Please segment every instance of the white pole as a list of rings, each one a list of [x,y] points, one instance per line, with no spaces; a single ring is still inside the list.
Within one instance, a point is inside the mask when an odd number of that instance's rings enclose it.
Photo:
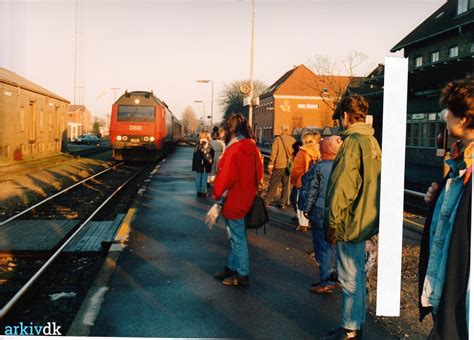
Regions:
[[[404,180],[405,148],[408,72],[408,59],[389,57],[385,57],[385,68],[383,110],[383,135],[380,205],[379,241],[377,296],[376,315],[399,316],[400,310],[401,267],[403,222]]]

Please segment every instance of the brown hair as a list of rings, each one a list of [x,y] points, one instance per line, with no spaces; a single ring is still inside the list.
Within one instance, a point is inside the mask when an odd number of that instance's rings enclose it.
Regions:
[[[474,80],[469,77],[462,80],[448,83],[442,91],[439,103],[453,113],[453,115],[459,118],[467,118],[468,123],[466,128],[474,129]]]
[[[226,143],[230,141],[230,138],[232,134],[243,136],[245,138],[254,138],[254,133],[247,120],[242,114],[234,114],[225,121],[223,125],[225,130],[225,139]]]
[[[349,120],[351,124],[359,122],[365,122],[365,119],[368,113],[368,108],[369,106],[367,101],[364,97],[360,95],[355,94],[344,97],[341,101],[339,111],[341,118],[342,114],[346,111],[349,116]]]

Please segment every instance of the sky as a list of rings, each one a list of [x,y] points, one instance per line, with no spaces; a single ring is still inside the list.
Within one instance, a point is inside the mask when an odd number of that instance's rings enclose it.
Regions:
[[[203,111],[203,105],[194,101],[204,101],[207,116],[211,109],[211,84],[196,83],[196,79],[211,79],[214,83],[214,121],[218,121],[223,114],[218,102],[223,86],[234,81],[250,78],[251,0],[84,0],[84,103],[95,117],[108,114],[114,101],[114,91],[110,88],[121,88],[116,91],[117,97],[127,90],[153,90],[154,94],[167,103],[173,113],[179,118],[186,107],[192,106],[199,118]],[[368,57],[355,71],[357,75],[366,75],[379,63],[384,63],[384,56],[404,56],[401,52],[392,55],[389,50],[446,1],[439,0],[256,0],[254,78],[270,85],[293,66],[303,64],[309,65],[314,55],[326,55],[330,58],[341,59],[353,51],[364,52]],[[75,41],[76,23],[76,0],[0,0],[0,67],[5,67],[63,97],[74,102]]]

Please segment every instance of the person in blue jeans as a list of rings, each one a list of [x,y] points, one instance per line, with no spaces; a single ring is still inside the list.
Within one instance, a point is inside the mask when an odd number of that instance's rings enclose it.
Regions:
[[[210,136],[209,132],[205,131],[201,131],[199,134],[199,138],[198,142],[195,147],[193,155],[192,167],[192,171],[196,171],[196,175],[195,179],[197,196],[200,197],[208,197],[207,186],[207,181],[208,175],[212,169],[212,165],[214,157],[214,151],[210,145]]]
[[[365,320],[366,308],[366,275],[365,270],[366,242],[378,233],[380,194],[381,152],[380,147],[374,136],[374,130],[366,121],[368,113],[368,101],[360,95],[351,95],[343,98],[339,105],[337,113],[340,117],[344,131],[341,136],[343,143],[336,157],[328,182],[325,204],[324,227],[327,241],[332,244],[337,244],[337,270],[338,278],[342,291],[342,318],[340,327],[330,331],[324,339],[362,339],[362,327]]]
[[[335,246],[328,243],[325,238],[323,226],[325,203],[325,198],[328,180],[330,175],[334,160],[342,144],[342,139],[338,136],[332,136],[323,139],[320,143],[320,148],[321,160],[311,165],[308,171],[302,178],[302,188],[301,186],[298,202],[298,208],[309,218],[312,232],[315,257],[319,265],[319,271],[320,281],[312,285],[310,291],[317,294],[326,293],[332,293],[336,286],[337,276],[335,266],[336,250]]]
[[[221,214],[224,218],[230,241],[231,251],[223,271],[213,276],[227,286],[249,286],[249,256],[247,238],[247,231],[245,225],[245,217],[252,207],[260,184],[263,177],[263,165],[260,153],[253,139],[254,134],[247,120],[241,114],[230,116],[224,123],[227,146],[222,158],[218,164],[218,169],[213,192],[213,199],[218,200],[225,198]]]

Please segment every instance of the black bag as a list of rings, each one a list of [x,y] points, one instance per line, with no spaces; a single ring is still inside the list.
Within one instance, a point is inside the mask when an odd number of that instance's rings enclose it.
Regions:
[[[266,235],[266,224],[269,220],[267,211],[266,210],[265,204],[262,198],[257,193],[252,207],[245,217],[245,225],[247,229],[253,229],[257,230],[264,226],[264,232]]]
[[[264,232],[266,235],[266,224],[269,220],[268,214],[265,205],[264,201],[257,192],[253,204],[250,210],[245,217],[245,225],[247,229],[255,229],[256,231],[262,227],[264,227]],[[258,189],[258,179],[257,172],[256,155],[255,158],[255,176],[257,187]]]

